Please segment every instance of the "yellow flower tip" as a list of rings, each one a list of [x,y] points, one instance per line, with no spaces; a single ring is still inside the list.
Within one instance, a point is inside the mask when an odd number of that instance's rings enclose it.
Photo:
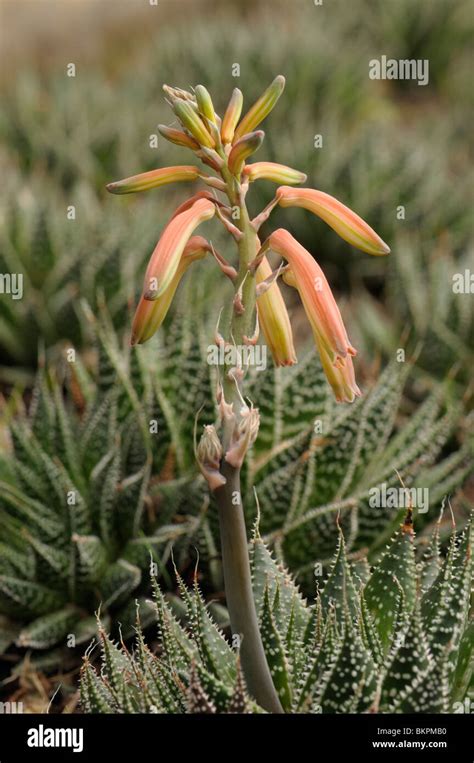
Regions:
[[[322,219],[342,238],[355,247],[367,253],[374,255],[386,255],[390,253],[390,248],[364,220],[349,208],[330,195],[318,190],[306,188],[293,188],[289,186],[282,186],[275,192],[281,207],[300,207],[308,210]]]
[[[181,165],[162,168],[143,173],[133,176],[108,184],[106,187],[109,192],[116,194],[126,194],[149,190],[155,188],[175,182],[188,182],[197,180],[199,176],[199,168],[191,165]]]
[[[242,120],[235,131],[234,138],[234,142],[246,134],[253,131],[266,117],[272,111],[283,91],[285,84],[285,79],[283,75],[278,75],[260,97],[253,105]]]
[[[341,403],[353,403],[356,398],[361,396],[362,394],[355,380],[355,374],[351,356],[349,356],[341,367],[337,367],[331,364],[329,359],[323,348],[318,347],[324,371],[335,396],[336,402]]]

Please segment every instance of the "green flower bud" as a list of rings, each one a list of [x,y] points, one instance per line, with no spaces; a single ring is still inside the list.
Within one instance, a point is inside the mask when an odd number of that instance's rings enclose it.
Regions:
[[[234,141],[238,140],[244,135],[254,130],[266,117],[274,107],[283,91],[285,84],[285,78],[279,74],[261,96],[250,109],[240,123],[235,131],[234,137]]]
[[[192,135],[198,142],[202,146],[209,148],[214,148],[215,143],[199,116],[188,102],[180,100],[173,103],[174,112],[183,125]]]
[[[223,118],[221,130],[221,137],[224,144],[233,142],[234,132],[242,111],[243,101],[243,96],[241,91],[236,88],[233,92]]]
[[[228,157],[228,167],[234,176],[239,177],[242,171],[246,159],[258,150],[262,143],[264,138],[264,132],[260,130],[255,132],[244,135],[242,138],[235,143]]]

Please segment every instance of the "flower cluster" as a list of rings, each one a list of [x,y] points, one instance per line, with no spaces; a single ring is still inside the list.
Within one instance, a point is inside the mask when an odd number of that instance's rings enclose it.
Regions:
[[[326,193],[308,188],[292,187],[307,181],[304,173],[274,162],[247,162],[263,144],[264,132],[257,128],[274,107],[284,88],[285,78],[279,75],[242,118],[243,95],[235,88],[222,118],[216,112],[209,92],[200,84],[191,92],[167,86],[163,87],[180,127],[159,125],[160,134],[173,143],[188,148],[206,166],[186,165],[162,168],[130,177],[108,185],[108,190],[118,195],[152,189],[174,182],[203,181],[211,190],[198,191],[179,207],[165,227],[148,264],[141,298],[135,313],[132,330],[132,344],[146,342],[162,324],[181,279],[191,264],[207,255],[213,256],[223,273],[235,282],[234,310],[245,311],[241,296],[243,279],[249,277],[253,281],[258,315],[257,328],[261,327],[276,364],[284,367],[296,362],[290,319],[278,283],[278,276],[297,290],[312,330],[325,372],[337,400],[351,402],[361,393],[356,383],[352,359],[356,352],[348,337],[339,310],[323,272],[311,254],[285,229],[277,229],[261,245],[257,232],[275,207],[301,207],[320,217],[348,243],[372,255],[388,255],[389,248],[368,224],[346,206]],[[195,228],[215,216],[238,243],[248,233],[231,212],[236,207],[242,210],[250,185],[260,179],[280,184],[271,203],[250,222],[255,251],[242,276],[242,260],[238,271],[220,255],[207,240],[194,234]],[[266,255],[272,251],[285,259],[286,265],[273,271]]]

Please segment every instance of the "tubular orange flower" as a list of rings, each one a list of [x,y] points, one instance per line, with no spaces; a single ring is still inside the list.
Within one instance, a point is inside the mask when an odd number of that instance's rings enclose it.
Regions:
[[[349,353],[345,359],[343,364],[334,365],[331,360],[326,350],[319,330],[316,323],[312,323],[313,334],[315,341],[321,360],[324,372],[333,391],[337,402],[353,402],[356,396],[361,396],[360,390],[356,383],[352,358]],[[298,286],[293,272],[291,268],[283,274],[283,279],[288,285],[298,289]]]
[[[191,165],[181,165],[162,168],[132,176],[116,182],[109,183],[106,187],[109,192],[116,194],[125,194],[143,191],[162,186],[173,182],[194,181],[198,179],[199,175],[199,168]]]
[[[198,236],[192,236],[185,247],[175,274],[170,284],[164,293],[154,301],[145,299],[142,295],[136,309],[132,325],[131,345],[141,344],[149,340],[156,332],[163,323],[182,277],[192,263],[204,257],[211,249],[210,245],[205,238]]]
[[[245,166],[243,172],[250,182],[261,179],[266,179],[277,183],[298,184],[306,181],[307,177],[306,174],[287,166],[271,162],[256,162]]]
[[[257,304],[259,322],[267,344],[272,354],[276,366],[293,366],[297,361],[293,340],[291,325],[286,306],[276,279],[266,292],[258,297]],[[266,257],[264,257],[256,272],[256,279],[258,285],[272,274],[272,269]]]
[[[268,248],[284,257],[289,263],[309,321],[314,330],[318,332],[320,342],[328,355],[331,363],[340,365],[350,355],[355,355],[356,351],[350,343],[343,323],[341,315],[323,271],[308,251],[287,231],[283,229],[279,229],[271,234],[263,248]]]
[[[173,217],[167,225],[150,259],[145,275],[143,295],[145,299],[154,300],[164,293],[169,286],[178,268],[180,260],[187,242],[196,227],[202,222],[211,218],[215,212],[215,204],[206,197],[198,200],[188,209]]]
[[[346,241],[360,250],[373,255],[384,255],[390,253],[390,249],[387,245],[364,220],[346,206],[330,195],[317,190],[306,188],[297,189],[282,185],[275,193],[281,207],[300,207],[311,211],[322,219]]]

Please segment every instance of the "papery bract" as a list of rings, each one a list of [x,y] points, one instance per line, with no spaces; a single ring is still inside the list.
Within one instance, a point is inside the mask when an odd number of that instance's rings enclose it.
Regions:
[[[245,406],[240,411],[239,418],[234,417],[235,421],[234,428],[231,437],[231,441],[229,446],[225,453],[225,459],[229,464],[235,468],[240,468],[242,465],[248,450],[255,441],[258,433],[260,421],[260,415],[257,408]]]
[[[200,470],[208,483],[210,490],[213,491],[226,484],[226,479],[220,472],[220,463],[223,453],[223,449],[215,428],[213,425],[206,425],[196,450],[196,459]]]

